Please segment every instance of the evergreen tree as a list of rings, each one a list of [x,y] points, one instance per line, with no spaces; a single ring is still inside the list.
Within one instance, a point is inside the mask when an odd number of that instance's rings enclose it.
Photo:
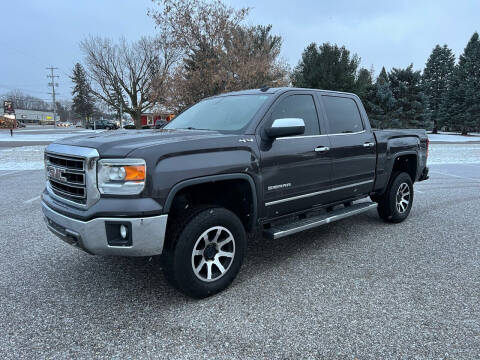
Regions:
[[[186,105],[187,106],[197,102],[206,97],[209,97],[221,93],[225,86],[226,76],[221,70],[221,55],[205,42],[203,42],[198,45],[197,49],[193,50],[184,60],[184,76],[187,81],[185,87],[184,91],[190,95],[191,99]]]
[[[406,128],[410,127],[417,128],[427,128],[430,126],[429,117],[427,111],[427,99],[423,91],[421,84],[421,76],[420,71],[413,71],[413,63],[405,69],[401,69],[393,68],[388,77],[395,102],[395,106],[392,115],[393,118],[392,125]]]
[[[459,60],[455,73],[452,86],[449,90],[444,106],[445,111],[449,114],[450,120],[449,124],[452,130],[459,130],[465,135],[470,131],[475,130],[480,128],[480,42],[478,33],[475,32],[471,38]]]
[[[86,72],[81,64],[77,63],[74,67],[71,78],[74,84],[74,87],[72,91],[73,99],[72,110],[76,113],[82,116],[82,120],[84,127],[87,117],[92,115],[94,108],[94,102],[92,98],[91,92],[91,88],[87,78]]]
[[[318,47],[314,42],[303,51],[302,58],[292,74],[292,84],[297,87],[312,88],[351,92],[357,91],[357,72],[360,60],[356,54],[351,56],[349,51],[344,46],[340,47],[329,43],[325,43]]]
[[[383,67],[374,84],[368,87],[366,97],[364,101],[365,107],[370,119],[372,126],[380,128],[387,128],[392,126],[392,112],[395,106],[395,101],[390,85],[387,73],[384,67]]]
[[[428,110],[429,115],[433,121],[433,133],[438,133],[438,127],[443,126],[448,120],[448,116],[443,110],[443,104],[447,96],[448,89],[452,84],[455,67],[455,57],[451,50],[445,44],[442,48],[440,45],[436,45],[431,54],[426,64],[423,74],[422,79],[424,91],[428,101]]]
[[[373,85],[372,74],[374,69],[370,70],[370,71],[364,68],[361,68],[358,73],[358,75],[356,81],[355,91],[354,92],[364,101],[366,100],[367,94],[369,90]]]

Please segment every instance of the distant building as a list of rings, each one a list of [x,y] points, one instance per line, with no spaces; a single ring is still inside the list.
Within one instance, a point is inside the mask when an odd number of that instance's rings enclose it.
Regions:
[[[54,120],[53,111],[41,111],[35,110],[15,109],[15,115],[17,120],[24,123],[41,124],[53,124]],[[56,118],[57,122],[60,121],[60,117],[57,114]],[[0,115],[3,115],[3,108],[0,108]]]
[[[166,112],[164,113],[142,113],[141,116],[141,122],[143,126],[146,125],[154,125],[155,121],[160,119],[163,120],[170,121],[175,116],[171,113]]]

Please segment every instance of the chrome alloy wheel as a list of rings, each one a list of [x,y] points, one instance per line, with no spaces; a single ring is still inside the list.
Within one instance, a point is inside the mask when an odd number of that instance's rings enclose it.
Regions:
[[[398,212],[402,214],[407,210],[410,202],[410,188],[408,184],[406,183],[401,183],[397,191],[396,198],[396,207]]]
[[[193,248],[191,259],[192,268],[197,278],[205,282],[209,282],[217,280],[227,273],[233,261],[235,253],[235,240],[231,232],[226,228],[222,226],[216,226],[208,229],[200,235]]]

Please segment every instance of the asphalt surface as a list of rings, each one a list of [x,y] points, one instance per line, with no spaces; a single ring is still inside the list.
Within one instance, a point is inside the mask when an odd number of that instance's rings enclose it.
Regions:
[[[79,358],[298,359],[345,358],[349,359],[424,358],[479,359],[480,353],[480,164],[431,165],[431,179],[416,185],[414,205],[410,217],[403,223],[394,225],[382,222],[374,211],[280,240],[250,239],[246,260],[238,277],[229,289],[213,297],[200,301],[187,298],[174,290],[165,282],[158,259],[94,257],[68,246],[49,233],[43,223],[38,196],[43,188],[43,173],[39,171],[0,171],[0,275],[0,359],[35,358]]]

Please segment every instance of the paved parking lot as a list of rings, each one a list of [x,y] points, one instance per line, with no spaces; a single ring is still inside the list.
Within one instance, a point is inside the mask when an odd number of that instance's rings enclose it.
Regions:
[[[0,171],[0,244],[2,251],[0,263],[0,358],[71,358],[75,357],[244,359],[273,358],[480,358],[480,164],[439,164],[431,166],[431,180],[417,184],[413,210],[408,221],[395,225],[383,223],[374,211],[280,240],[251,239],[248,248],[247,259],[237,279],[227,291],[202,301],[188,299],[169,287],[161,273],[158,259],[92,257],[68,246],[52,236],[43,224],[38,196],[43,188],[43,171]]]

